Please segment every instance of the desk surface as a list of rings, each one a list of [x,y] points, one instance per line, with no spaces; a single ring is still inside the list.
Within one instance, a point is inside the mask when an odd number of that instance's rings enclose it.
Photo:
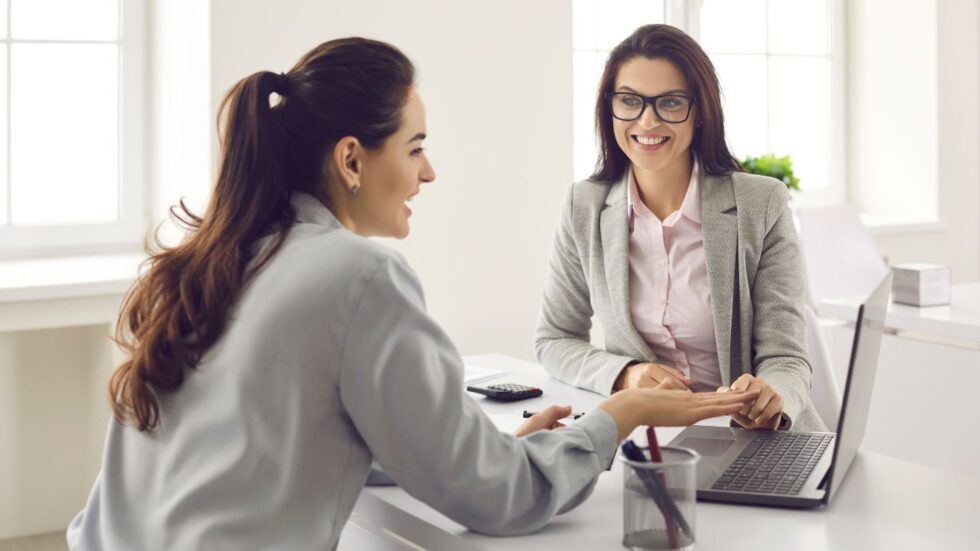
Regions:
[[[697,503],[696,530],[699,549],[752,550],[942,549],[980,549],[980,525],[975,518],[980,506],[980,479],[957,475],[881,455],[860,452],[833,503],[823,510],[797,510],[703,503]],[[512,538],[494,538],[473,533],[396,487],[367,487],[363,501],[379,499],[422,521],[415,526],[457,537],[462,547],[538,551],[546,549],[619,549],[622,536],[622,473],[617,460],[611,472],[601,474],[593,495],[577,508],[552,520],[544,529],[532,535]],[[467,356],[467,364],[510,372],[506,380],[537,385],[545,390],[544,397],[508,404],[480,401],[504,431],[522,409],[538,409],[551,404],[572,405],[575,410],[591,410],[602,398],[595,394],[577,389],[550,378],[535,364],[502,355]],[[681,429],[658,429],[661,441],[670,441]],[[368,504],[359,502],[354,514],[367,514]],[[400,534],[402,538],[412,542],[412,534]]]
[[[891,303],[886,318],[886,327],[894,330],[918,333],[944,338],[980,343],[980,282],[951,286],[951,304],[942,306],[920,307]],[[862,301],[862,296],[849,298],[824,300],[819,305],[819,314],[823,317],[834,318],[852,322],[856,319],[858,308]]]

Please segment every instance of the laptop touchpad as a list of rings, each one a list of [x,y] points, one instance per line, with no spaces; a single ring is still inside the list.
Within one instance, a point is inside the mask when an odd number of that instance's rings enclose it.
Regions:
[[[720,456],[733,445],[735,441],[730,439],[718,439],[708,438],[688,437],[681,442],[679,446],[690,448],[705,456]]]

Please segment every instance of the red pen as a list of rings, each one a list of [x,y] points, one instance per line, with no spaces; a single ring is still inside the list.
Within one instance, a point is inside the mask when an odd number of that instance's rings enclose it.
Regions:
[[[648,426],[646,432],[648,444],[648,449],[652,463],[662,463],[663,459],[653,426]],[[667,515],[665,519],[669,542],[672,548],[678,548],[678,533],[676,524],[674,520],[671,516]],[[667,487],[665,478],[663,472],[657,472],[656,476],[661,486],[666,489]]]

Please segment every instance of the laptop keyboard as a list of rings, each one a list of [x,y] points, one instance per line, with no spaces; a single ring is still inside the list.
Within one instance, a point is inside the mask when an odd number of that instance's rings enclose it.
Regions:
[[[730,491],[772,494],[797,495],[825,450],[833,440],[835,434],[816,434],[785,432],[760,432],[754,441],[747,446],[713,485],[711,489]]]

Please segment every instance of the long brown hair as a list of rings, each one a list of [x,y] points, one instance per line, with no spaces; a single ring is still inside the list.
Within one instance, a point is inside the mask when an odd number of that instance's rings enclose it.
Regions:
[[[627,61],[636,57],[663,58],[674,64],[684,75],[691,89],[701,125],[696,127],[690,148],[708,174],[720,175],[742,170],[741,165],[730,152],[725,141],[724,122],[720,99],[719,82],[712,63],[701,47],[689,36],[682,31],[669,25],[655,24],[640,27],[611,51],[600,80],[595,109],[595,131],[599,141],[599,150],[593,179],[612,183],[622,177],[630,161],[619,147],[614,136],[610,103],[605,98],[605,93],[612,91],[620,68]]]
[[[159,395],[179,389],[188,369],[192,369],[223,332],[230,311],[248,281],[283,244],[295,215],[289,195],[300,190],[328,200],[324,166],[333,145],[346,136],[355,136],[367,149],[377,149],[401,124],[401,111],[414,80],[414,67],[405,55],[389,44],[361,38],[347,38],[325,42],[306,54],[287,74],[260,71],[239,81],[225,97],[219,110],[219,128],[223,125],[219,170],[213,193],[203,216],[196,216],[182,201],[170,210],[173,217],[189,233],[179,245],[167,248],[157,238],[146,269],[125,298],[114,339],[129,357],[113,373],[108,389],[115,418],[121,422],[131,421],[139,431],[154,432],[160,421]],[[271,235],[273,243],[260,258],[252,255],[257,240]],[[274,92],[281,98],[273,107],[269,100]]]

